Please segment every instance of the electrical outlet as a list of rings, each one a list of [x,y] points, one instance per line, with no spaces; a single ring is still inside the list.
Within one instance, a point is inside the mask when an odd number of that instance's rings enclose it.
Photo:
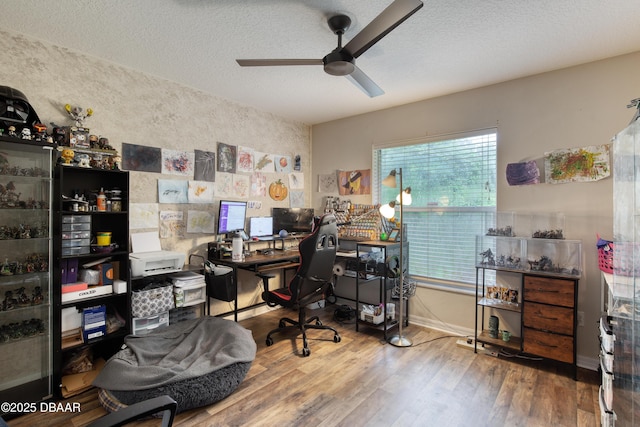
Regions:
[[[578,311],[577,314],[578,326],[583,327],[584,325],[584,312],[582,311]]]

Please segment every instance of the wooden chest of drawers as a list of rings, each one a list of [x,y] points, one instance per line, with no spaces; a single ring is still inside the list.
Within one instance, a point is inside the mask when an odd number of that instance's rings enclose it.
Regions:
[[[523,280],[523,352],[575,365],[576,345],[576,310],[577,280],[539,276],[524,275]]]

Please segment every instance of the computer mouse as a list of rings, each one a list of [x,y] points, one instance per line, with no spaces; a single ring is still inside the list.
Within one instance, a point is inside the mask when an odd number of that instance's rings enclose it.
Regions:
[[[252,240],[255,241],[259,241],[259,238],[257,237],[253,237]]]

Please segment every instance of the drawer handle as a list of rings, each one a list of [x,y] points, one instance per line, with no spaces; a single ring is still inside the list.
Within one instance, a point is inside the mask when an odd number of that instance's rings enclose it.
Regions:
[[[559,293],[559,290],[552,289],[539,288],[536,290],[540,292],[555,293]]]
[[[551,345],[541,342],[537,340],[533,340],[536,344],[546,347],[555,348],[559,347],[556,345]]]
[[[555,321],[559,319],[556,317],[549,317],[540,315],[539,318],[549,320],[553,320]]]

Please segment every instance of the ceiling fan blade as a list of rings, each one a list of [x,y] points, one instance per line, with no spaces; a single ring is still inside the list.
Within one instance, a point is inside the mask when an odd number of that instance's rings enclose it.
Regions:
[[[354,58],[358,57],[416,12],[423,6],[423,2],[418,0],[396,0],[384,10],[372,21],[349,41],[344,47]]]
[[[304,65],[323,65],[322,59],[237,59],[236,62],[241,66],[281,66]]]
[[[370,97],[375,97],[384,94],[384,91],[360,69],[356,65],[353,72],[345,76],[355,85],[368,95]]]

